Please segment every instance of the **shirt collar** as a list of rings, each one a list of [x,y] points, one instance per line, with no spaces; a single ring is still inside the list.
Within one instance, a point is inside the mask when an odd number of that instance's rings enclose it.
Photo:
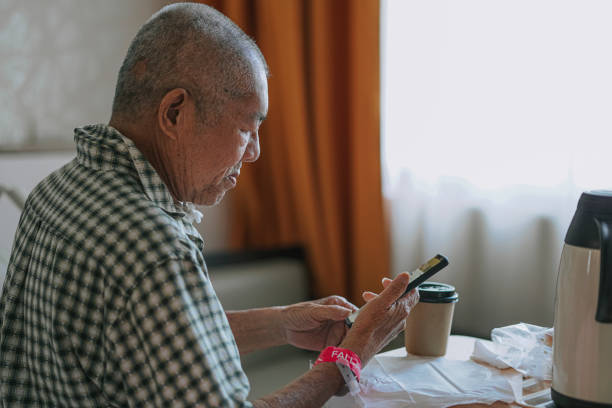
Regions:
[[[184,217],[184,221],[190,224],[194,221],[198,224],[202,218],[202,213],[198,211],[193,203],[185,202],[176,203],[167,187],[157,172],[135,145],[133,141],[123,135],[113,127],[102,124],[97,124],[75,129],[75,141],[77,145],[77,158],[80,163],[92,168],[104,170],[132,171],[135,169],[142,185],[146,196],[159,207],[169,213]]]

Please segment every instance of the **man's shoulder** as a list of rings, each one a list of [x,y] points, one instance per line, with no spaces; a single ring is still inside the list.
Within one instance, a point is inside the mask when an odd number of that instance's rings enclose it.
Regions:
[[[73,160],[44,178],[31,192],[26,202],[26,211],[35,213],[37,217],[50,224],[54,224],[59,232],[68,235],[75,229],[88,230],[87,225],[103,220],[113,214],[121,213],[128,205],[137,206],[143,205],[141,197],[144,197],[136,175],[111,171],[102,171],[81,165],[77,160]]]
[[[190,245],[177,221],[147,197],[136,173],[132,174],[114,171],[102,171],[83,166],[73,161],[48,176],[31,193],[26,203],[26,211],[33,212],[34,216],[68,241],[82,249],[93,254],[99,253],[103,257],[112,259],[118,257],[120,261],[127,264],[144,263],[154,263],[182,252],[191,250]]]

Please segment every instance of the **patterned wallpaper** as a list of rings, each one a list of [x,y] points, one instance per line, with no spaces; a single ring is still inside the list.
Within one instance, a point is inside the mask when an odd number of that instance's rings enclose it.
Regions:
[[[105,122],[109,119],[117,72],[131,39],[141,25],[166,2],[158,0],[0,0],[0,151],[27,148],[72,147],[72,128],[89,123]]]

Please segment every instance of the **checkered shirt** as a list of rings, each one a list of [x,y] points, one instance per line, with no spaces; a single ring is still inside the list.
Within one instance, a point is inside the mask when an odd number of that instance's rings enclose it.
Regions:
[[[226,316],[209,280],[202,252],[203,241],[192,224],[189,209],[175,204],[163,181],[131,141],[104,124],[75,129],[77,157],[42,181],[29,196],[17,230],[0,304],[0,406],[5,407],[151,407],[251,407],[246,400],[249,390],[248,381],[241,367],[238,350]]]

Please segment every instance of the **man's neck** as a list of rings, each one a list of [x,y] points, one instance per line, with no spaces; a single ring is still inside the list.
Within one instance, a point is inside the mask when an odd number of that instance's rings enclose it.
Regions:
[[[151,165],[156,171],[164,183],[167,187],[175,202],[181,202],[177,193],[177,185],[171,175],[173,174],[170,165],[172,162],[168,156],[171,152],[170,146],[162,146],[163,142],[163,136],[158,129],[152,128],[135,123],[129,123],[123,120],[119,120],[113,116],[108,125],[114,128],[126,137],[130,139]]]

